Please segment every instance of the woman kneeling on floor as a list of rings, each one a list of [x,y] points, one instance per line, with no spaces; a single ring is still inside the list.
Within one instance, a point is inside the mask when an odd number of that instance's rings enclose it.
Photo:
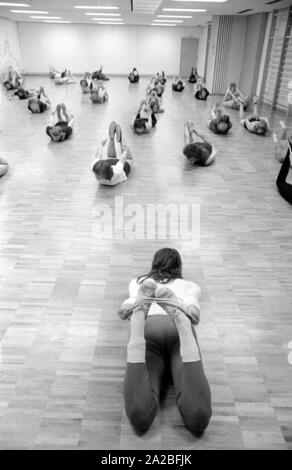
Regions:
[[[201,354],[194,325],[199,322],[200,312],[200,306],[199,302],[201,290],[197,284],[182,279],[182,263],[180,255],[176,249],[164,248],[155,253],[152,263],[152,267],[149,273],[131,281],[129,287],[129,299],[123,303],[118,313],[123,320],[128,319],[130,324],[130,336],[127,348],[127,363],[124,384],[124,397],[126,413],[132,425],[138,433],[143,433],[148,430],[152,423],[158,410],[162,387],[169,382],[164,379],[171,377],[175,388],[177,406],[186,427],[197,436],[200,436],[208,425],[212,414],[210,388],[204,371]]]

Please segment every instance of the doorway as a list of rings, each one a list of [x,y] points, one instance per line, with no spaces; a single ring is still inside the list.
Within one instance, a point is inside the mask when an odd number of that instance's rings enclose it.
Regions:
[[[180,70],[180,74],[182,78],[187,78],[190,76],[191,68],[193,67],[197,67],[198,47],[198,38],[181,38],[181,55]]]

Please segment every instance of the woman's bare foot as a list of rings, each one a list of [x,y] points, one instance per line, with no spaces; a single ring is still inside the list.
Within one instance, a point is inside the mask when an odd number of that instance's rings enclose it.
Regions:
[[[143,311],[146,317],[149,311],[152,302],[148,299],[154,298],[154,293],[157,287],[157,283],[152,279],[146,279],[140,286],[136,298],[130,298],[125,301],[122,305],[118,312],[118,314],[123,321],[130,318],[134,310],[139,306],[139,310]]]
[[[197,324],[199,320],[197,313],[191,306],[185,308],[182,303],[176,296],[168,287],[164,286],[159,286],[155,291],[155,298],[160,300],[156,300],[157,304],[164,309],[174,321],[180,313],[184,313],[193,324]]]

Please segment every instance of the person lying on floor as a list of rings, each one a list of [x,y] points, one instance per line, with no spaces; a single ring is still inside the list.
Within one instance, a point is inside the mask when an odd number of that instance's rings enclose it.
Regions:
[[[100,66],[100,69],[94,72],[93,71],[92,78],[93,79],[106,81],[110,80],[103,72],[103,66]]]
[[[91,92],[91,90],[93,86],[92,80],[91,78],[91,74],[88,72],[86,72],[80,82],[81,90],[82,88],[82,93],[86,94]]]
[[[164,92],[165,88],[161,81],[160,80],[156,80],[155,83],[155,89],[157,93],[158,98],[159,97],[163,97],[162,96]]]
[[[138,72],[136,68],[134,67],[132,71],[131,73],[130,71],[128,78],[131,84],[132,83],[138,83],[139,81],[139,77],[140,79]]]
[[[189,83],[195,84],[197,82],[198,78],[197,68],[192,67],[189,79],[188,80]]]
[[[154,113],[162,113],[164,112],[164,108],[161,105],[161,101],[158,96],[157,93],[156,89],[152,89],[148,96],[147,102],[153,114]]]
[[[114,121],[109,125],[109,135],[102,141],[100,146],[97,150],[94,161],[92,165],[92,170],[99,183],[103,185],[113,186],[126,181],[131,171],[133,164],[133,159],[129,149],[123,138],[121,126]],[[119,154],[115,142],[119,143],[120,150]],[[116,136],[116,142],[115,141]]]
[[[28,104],[28,109],[34,114],[39,114],[44,112],[51,107],[51,103],[45,92],[44,88],[40,87],[39,91],[31,98],[29,99]]]
[[[97,80],[99,81],[93,83],[91,90],[91,96],[90,96],[92,103],[96,104],[94,103],[102,104],[108,101],[109,97],[108,93],[104,85],[102,80]]]
[[[50,66],[49,72],[49,76],[51,79],[55,79],[57,77],[61,78],[61,72],[59,72],[56,68],[52,66],[51,68]]]
[[[61,73],[61,77],[56,76],[55,79],[55,84],[58,85],[70,84],[74,84],[76,83],[76,79],[72,76],[71,71],[66,69],[65,71]]]
[[[273,133],[273,140],[275,144],[275,148],[276,158],[279,162],[283,162],[287,154],[287,151],[289,147],[289,144],[288,139],[292,139],[292,129],[291,127],[287,127],[284,121],[279,121],[280,129],[279,131]]]
[[[209,92],[204,84],[202,79],[198,78],[196,83],[194,85],[194,89],[193,96],[197,99],[202,101],[206,101],[210,93]]]
[[[246,110],[248,106],[250,101],[250,97],[249,96],[245,96],[238,88],[235,82],[231,82],[228,88],[222,101],[222,105],[229,108],[236,109],[240,109],[240,103],[242,103],[245,110]]]
[[[68,139],[72,135],[74,124],[74,117],[69,112],[66,107],[64,103],[58,104],[55,110],[52,114],[50,120],[50,125],[46,128],[46,132],[53,142],[62,142]]]
[[[24,79],[23,75],[19,72],[15,70],[10,66],[8,69],[6,76],[4,80],[3,85],[8,91],[12,90],[16,90],[24,84]]]
[[[238,97],[240,108],[240,123],[248,132],[264,136],[266,135],[267,131],[269,131],[269,123],[267,117],[260,117],[258,111],[258,97],[254,95],[253,100],[254,106],[253,113],[247,117],[245,117],[244,108],[244,100]]]
[[[183,91],[185,87],[185,83],[182,79],[181,77],[177,76],[175,77],[174,78],[172,84],[172,90],[174,91],[181,92]]]
[[[162,248],[155,253],[150,272],[132,280],[129,285],[129,297],[122,305],[118,312],[120,319],[129,321],[130,335],[127,347],[127,360],[124,384],[124,394],[125,410],[128,418],[137,433],[141,434],[146,432],[150,427],[158,411],[163,384],[167,385],[170,381],[165,379],[171,375],[175,390],[177,407],[185,425],[196,437],[200,437],[208,425],[212,414],[211,397],[210,387],[204,371],[203,363],[195,328],[200,318],[200,302],[201,288],[193,282],[184,280],[182,274],[182,261],[178,251],[171,248]]]
[[[10,100],[11,100],[16,97],[17,97],[21,100],[25,100],[35,95],[36,91],[34,90],[26,90],[21,86],[17,88],[17,90],[11,95],[10,96]]]
[[[157,73],[156,78],[160,81],[162,85],[166,85],[165,84],[167,81],[166,75],[164,71],[162,71],[160,75],[159,72]]]
[[[203,136],[197,132],[192,121],[188,121],[185,125],[184,130],[184,146],[183,153],[185,156],[189,165],[193,166],[197,165],[202,166],[209,166],[214,161],[217,150],[214,145],[211,145]]]
[[[146,100],[143,100],[140,105],[139,109],[136,116],[135,117],[132,124],[132,127],[135,133],[139,135],[149,133],[156,126],[157,120],[154,113],[152,112],[150,107],[147,103]]]
[[[216,134],[227,134],[230,129],[231,129],[232,125],[229,115],[228,116],[226,112],[222,105],[221,105],[217,102],[211,112],[211,117],[208,122],[208,128],[213,132]]]

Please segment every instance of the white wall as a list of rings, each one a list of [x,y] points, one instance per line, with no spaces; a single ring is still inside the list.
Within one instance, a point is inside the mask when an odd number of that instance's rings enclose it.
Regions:
[[[239,83],[239,87],[243,92],[252,96],[256,94],[258,80],[261,62],[261,58],[264,54],[264,41],[268,14],[263,13],[247,16],[247,20],[246,35],[244,47],[244,53],[241,70],[241,74]]]
[[[15,22],[0,17],[0,76],[7,71],[7,69],[10,65],[17,69],[21,69],[22,68],[18,37],[17,27]]]
[[[201,37],[201,31],[200,27],[186,28],[147,27],[141,26],[113,26],[74,24],[69,25],[20,22],[18,26],[21,48],[23,66],[28,73],[47,73],[49,66],[53,65],[58,69],[68,68],[74,73],[82,73],[87,70],[92,71],[97,69],[102,63],[105,73],[112,74],[127,74],[135,65],[141,74],[148,74],[163,70],[169,75],[179,73],[180,62],[181,42],[182,37]]]

